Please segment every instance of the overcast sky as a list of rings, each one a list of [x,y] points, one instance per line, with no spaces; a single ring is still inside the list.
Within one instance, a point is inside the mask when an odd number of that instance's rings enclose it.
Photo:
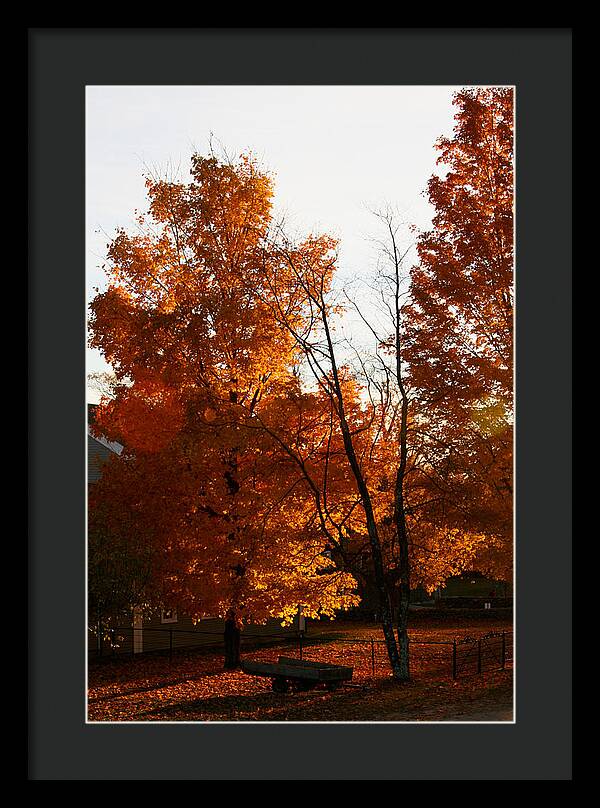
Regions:
[[[373,268],[375,253],[372,240],[379,233],[370,208],[390,204],[399,210],[403,220],[424,230],[430,226],[432,210],[423,195],[428,178],[435,170],[436,153],[433,147],[437,137],[453,132],[452,87],[358,86],[147,86],[136,87],[88,86],[86,93],[86,264],[88,301],[93,297],[95,288],[105,289],[107,279],[101,269],[108,241],[117,226],[132,227],[134,209],[145,210],[144,172],[149,168],[160,173],[179,167],[182,178],[187,181],[192,152],[206,153],[211,132],[231,156],[250,149],[275,176],[275,206],[285,212],[294,230],[331,232],[340,239],[340,278],[364,276]],[[87,350],[87,372],[109,370],[98,352]],[[95,402],[99,394],[88,389],[88,401]]]

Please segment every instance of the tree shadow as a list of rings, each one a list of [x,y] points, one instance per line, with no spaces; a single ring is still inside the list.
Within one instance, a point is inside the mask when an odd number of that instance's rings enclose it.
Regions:
[[[331,717],[332,708],[343,709],[348,706],[353,706],[359,702],[364,688],[345,690],[329,691],[323,688],[278,695],[270,689],[247,695],[233,694],[188,700],[184,699],[174,704],[162,705],[139,713],[140,718],[156,716],[158,720],[223,720],[227,721],[246,720],[254,721],[277,720],[301,720],[309,722],[317,720],[337,720]],[[322,719],[318,713],[323,709],[328,715]],[[303,716],[308,710],[310,717]]]
[[[160,706],[140,712],[139,716],[160,716],[167,721],[170,714],[187,715],[198,715],[203,716],[197,720],[204,720],[204,716],[213,720],[236,720],[232,717],[244,713],[257,713],[263,710],[270,711],[276,708],[285,708],[285,704],[282,699],[269,690],[264,692],[243,696],[235,694],[187,700],[182,700],[174,704]]]
[[[189,682],[194,682],[205,678],[209,678],[221,675],[226,672],[222,667],[221,667],[195,674],[192,672],[188,675],[161,679],[147,685],[125,689],[100,696],[88,697],[88,704],[104,702],[115,700],[127,696],[145,693]],[[105,682],[99,685],[91,685],[92,687],[97,686],[105,686],[112,682]]]

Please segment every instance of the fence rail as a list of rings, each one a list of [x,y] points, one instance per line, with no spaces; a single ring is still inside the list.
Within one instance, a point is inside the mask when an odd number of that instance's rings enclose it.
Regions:
[[[141,653],[154,652],[168,652],[171,658],[174,650],[197,648],[214,648],[223,645],[223,632],[207,631],[196,629],[163,628],[153,627],[136,627],[130,626],[114,626],[95,632],[89,631],[88,656],[95,657],[112,657],[130,654],[136,656]],[[242,632],[241,642],[278,639],[284,641],[297,638],[297,632],[281,630],[276,632]]]
[[[435,668],[435,672],[449,674],[455,679],[481,674],[493,670],[502,670],[513,663],[513,634],[512,629],[487,633],[481,636],[447,640],[421,640],[409,638],[409,646],[426,649],[428,663]],[[193,648],[211,650],[224,648],[223,632],[188,629],[114,626],[103,633],[103,641],[88,650],[91,655],[112,657],[126,655],[137,656],[141,653],[152,652],[165,652],[172,661],[173,651]],[[294,646],[300,659],[314,656],[322,645],[332,643],[345,646],[345,654],[356,657],[374,678],[378,670],[389,666],[385,640],[378,638],[352,637],[338,637],[334,635],[318,634],[307,637],[303,632],[281,630],[276,632],[241,632],[242,649],[260,648],[263,642],[270,644],[274,639]]]
[[[477,638],[465,638],[459,641],[454,641],[453,648],[453,678],[457,679],[461,676],[479,675],[490,670],[505,669],[507,665],[512,664],[513,656],[513,631],[492,632]]]

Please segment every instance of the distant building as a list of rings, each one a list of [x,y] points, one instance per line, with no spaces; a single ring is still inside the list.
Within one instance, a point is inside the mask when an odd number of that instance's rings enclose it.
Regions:
[[[94,421],[97,405],[88,404],[87,448],[88,458],[88,485],[96,481],[100,478],[102,464],[114,454],[120,456],[123,450],[123,446],[118,443],[114,443],[110,442],[105,439],[94,434],[92,430],[92,425]]]

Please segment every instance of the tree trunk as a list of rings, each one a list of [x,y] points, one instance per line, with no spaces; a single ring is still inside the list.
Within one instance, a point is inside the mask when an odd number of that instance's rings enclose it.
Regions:
[[[345,452],[355,479],[366,519],[367,532],[369,537],[373,567],[381,617],[381,624],[394,679],[402,680],[402,673],[398,649],[394,632],[393,610],[388,586],[386,585],[381,544],[370,493],[357,457],[351,433],[346,416],[342,389],[340,383],[334,348],[324,306],[322,320],[328,345],[337,404],[337,411]]]
[[[408,632],[407,633],[408,623],[408,611],[409,599],[408,594],[403,593],[404,586],[401,584],[401,590],[400,603],[398,611],[398,627],[397,631],[398,637],[398,645],[400,661],[400,679],[407,682],[410,678],[410,662]]]
[[[403,494],[403,486],[405,475],[406,440],[404,428],[401,440],[401,448],[402,454],[400,466],[397,474],[395,494],[395,511],[394,516],[398,541],[399,559],[399,598],[397,631],[401,673],[399,678],[404,681],[410,680],[409,649],[408,633],[407,635],[410,594],[410,565],[407,528]],[[406,423],[404,418],[402,424]]]
[[[402,681],[410,681],[409,651],[409,645],[408,634],[406,628],[401,628],[401,621],[399,618],[398,633],[398,643],[400,662],[400,674],[399,679]]]
[[[380,620],[394,679],[402,679],[401,661],[395,639],[393,621],[393,611],[388,589],[385,583],[385,576],[383,570],[383,561],[376,524],[372,512],[370,498],[365,486],[367,521],[367,527],[371,545],[371,553],[375,577],[376,590],[378,595]]]
[[[395,310],[395,329],[396,373],[398,388],[401,396],[399,462],[397,471],[394,495],[394,517],[399,554],[399,565],[400,600],[398,612],[398,642],[401,672],[400,678],[405,681],[410,680],[408,628],[408,612],[410,596],[410,564],[404,493],[408,454],[408,415],[409,401],[403,378],[402,359],[400,288],[400,270],[402,258],[399,257],[394,233],[390,224],[389,230],[393,247],[395,274],[395,292],[394,296]]]
[[[225,622],[224,637],[224,644],[225,654],[224,665],[225,669],[235,669],[241,666],[240,649],[240,629],[234,615],[228,615]]]

